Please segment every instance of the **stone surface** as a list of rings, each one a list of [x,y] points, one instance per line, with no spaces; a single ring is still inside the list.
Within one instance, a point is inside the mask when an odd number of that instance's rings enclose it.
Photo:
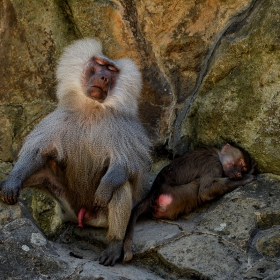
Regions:
[[[195,100],[182,125],[183,134],[194,146],[207,143],[213,145],[225,141],[234,141],[241,144],[251,153],[258,163],[258,167],[261,172],[270,172],[279,175],[279,121],[279,65],[280,57],[279,46],[280,42],[278,37],[271,34],[277,34],[280,27],[279,10],[279,3],[275,1],[256,1],[256,5],[248,17],[239,24],[235,25],[227,31],[221,39],[220,44],[213,55],[209,69],[199,89]]]
[[[1,279],[82,279],[102,279],[106,280],[127,279],[135,279],[136,274],[138,279],[163,279],[144,268],[139,268],[130,264],[126,265],[119,264],[112,268],[99,265],[97,260],[101,250],[95,246],[77,241],[73,244],[67,246],[63,244],[55,243],[48,241],[44,235],[31,220],[14,216],[4,226],[0,227],[0,271]],[[11,207],[20,210],[19,205],[13,206],[6,206],[0,202],[1,209],[7,210]]]
[[[5,179],[10,171],[25,137],[39,121],[56,107],[55,89],[56,85],[55,72],[57,61],[64,47],[77,38],[96,37],[104,44],[104,54],[115,59],[122,57],[131,57],[138,64],[143,76],[143,87],[139,109],[140,116],[154,144],[154,161],[153,172],[157,173],[171,158],[199,145],[220,145],[227,141],[234,141],[246,148],[257,162],[259,170],[271,174],[258,177],[258,181],[237,190],[174,222],[141,220],[136,227],[134,247],[135,259],[132,263],[124,266],[120,264],[113,268],[104,268],[98,265],[98,257],[106,241],[104,230],[87,229],[81,230],[71,224],[55,244],[46,240],[23,205],[7,206],[0,203],[0,272],[8,279],[103,279],[137,279],[180,279],[209,277],[213,279],[280,279],[278,235],[280,224],[280,168],[279,133],[280,43],[278,35],[280,31],[279,1],[239,0],[235,1],[213,0],[178,1],[142,0],[113,0],[91,1],[85,0],[45,1],[0,0],[0,78],[0,180]],[[56,203],[43,194],[28,190],[20,196],[49,238],[55,239],[68,226],[61,224],[56,212]],[[197,263],[181,244],[189,244],[190,248],[197,249],[196,256],[203,256],[205,263]],[[210,259],[210,254],[225,253],[226,264]],[[206,245],[209,238],[209,248],[190,245],[189,240]],[[235,259],[226,254],[226,250],[241,258]],[[92,244],[82,242],[89,239]]]
[[[279,232],[280,228],[278,215],[270,215],[268,222],[260,223],[257,217],[262,213],[268,213],[272,206],[276,212],[275,206],[269,202],[279,200],[280,184],[279,177],[268,175],[258,175],[257,180],[226,195],[219,199],[212,202],[190,214],[175,221],[161,220],[151,220],[147,217],[142,217],[137,223],[134,236],[133,247],[134,257],[131,262],[125,264],[119,263],[112,267],[104,267],[98,264],[100,254],[107,244],[106,237],[106,229],[97,229],[88,227],[78,228],[76,224],[68,224],[66,230],[54,241],[49,241],[41,230],[34,223],[32,218],[22,203],[12,206],[0,202],[0,271],[5,279],[140,279],[258,279],[278,279],[280,275],[280,239]]]
[[[19,204],[15,206],[9,205],[5,205],[0,199],[0,227],[16,219],[17,218],[21,218],[22,216],[22,212],[20,207]]]
[[[34,191],[30,189],[24,189],[21,193],[20,198],[22,202],[26,205],[29,210],[33,215],[38,224],[43,230],[47,237],[51,239],[56,239],[63,229],[65,229],[62,220],[58,214],[58,209],[59,207],[57,202],[48,194],[41,191]]]
[[[262,237],[257,241],[256,245],[258,250],[265,256],[267,256],[273,258],[280,258],[280,233],[278,228],[277,230],[273,231],[270,233]]]
[[[3,227],[0,232],[0,266],[1,276],[4,279],[38,279],[40,275],[45,280],[48,276],[55,277],[60,277],[67,265],[62,260],[58,260],[55,251],[49,246],[47,246],[48,242],[39,231],[37,227],[32,224],[30,220],[20,218],[22,219],[16,219]],[[35,234],[40,236],[40,240],[44,240],[44,243],[39,243],[39,244],[32,242],[31,236]]]
[[[277,279],[277,275],[280,276],[280,273],[279,268],[277,273],[277,269],[278,267],[277,262],[273,261],[265,260],[263,260],[259,262],[251,267],[246,273],[244,279],[269,279],[269,276],[273,277],[273,273],[275,278],[270,278],[273,279]]]
[[[197,277],[200,279],[204,277],[211,279],[227,279],[238,269],[243,265],[245,265],[246,259],[245,254],[241,251],[235,248],[222,239],[215,235],[197,234],[192,234],[170,244],[158,250],[158,253],[162,259],[169,263],[173,264],[179,271],[181,271],[190,277]]]
[[[133,252],[142,253],[153,249],[159,246],[177,238],[182,234],[182,232],[176,223],[168,222],[164,223],[156,221],[146,220],[148,219],[140,220],[140,219],[135,228],[134,239],[138,241],[133,245]]]
[[[23,139],[39,120],[55,108],[55,77],[54,72],[57,60],[65,46],[75,39],[85,37],[97,37],[104,44],[104,53],[112,58],[129,57],[135,60],[139,66],[143,75],[143,89],[140,101],[140,115],[152,139],[156,149],[155,157],[163,158],[168,154],[174,155],[179,154],[199,144],[221,144],[226,140],[240,143],[249,150],[258,161],[261,171],[279,173],[276,162],[270,164],[277,159],[274,152],[277,147],[278,132],[277,119],[277,97],[279,53],[278,48],[278,37],[273,35],[278,33],[279,25],[278,13],[279,5],[277,1],[240,0],[230,3],[221,0],[185,1],[159,1],[155,0],[127,1],[56,1],[36,3],[19,1],[1,0],[0,59],[1,57],[0,74],[3,78],[0,93],[0,112],[2,116],[0,132],[0,161],[9,162],[16,159],[17,152]],[[17,71],[14,58],[21,69]],[[248,99],[251,105],[247,109]],[[237,107],[240,113],[236,114]]]
[[[203,218],[198,225],[198,229],[202,231],[209,231],[222,237],[229,238],[230,242],[237,243],[244,250],[246,250],[251,235],[253,231],[257,225],[255,214],[256,209],[258,209],[266,207],[266,204],[259,200],[249,199],[234,199],[225,202],[221,204],[214,210],[209,213],[205,214]]]

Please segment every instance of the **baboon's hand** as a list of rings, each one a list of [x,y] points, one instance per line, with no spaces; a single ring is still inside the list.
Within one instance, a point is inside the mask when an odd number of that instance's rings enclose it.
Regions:
[[[96,191],[94,203],[96,207],[107,207],[107,206],[110,201],[112,197],[114,192],[120,187],[123,186],[128,179],[128,177],[126,169],[121,165],[112,165],[103,177]]]
[[[257,166],[257,163],[255,162],[253,162],[250,170],[249,173],[250,174],[254,173],[255,170]]]
[[[1,194],[1,198],[5,203],[13,205],[13,204],[17,203],[20,191],[21,185],[16,183],[10,182],[8,180],[0,183]]]
[[[111,241],[108,246],[102,253],[99,260],[99,263],[104,265],[107,266],[114,266],[115,262],[120,259],[122,251],[123,243],[122,241]]]
[[[254,175],[250,174],[244,174],[240,182],[243,185],[250,183],[256,179],[256,178]]]
[[[103,187],[99,186],[95,194],[95,197],[94,204],[99,207],[106,207],[111,199],[112,197],[113,191],[108,187]]]

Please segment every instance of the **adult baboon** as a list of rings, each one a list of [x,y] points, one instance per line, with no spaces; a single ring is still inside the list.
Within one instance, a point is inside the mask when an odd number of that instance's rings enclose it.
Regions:
[[[61,214],[65,220],[78,221],[80,226],[84,224],[101,227],[108,227],[108,236],[109,244],[106,250],[101,254],[100,263],[106,265],[114,265],[115,261],[120,257],[127,224],[129,220],[132,205],[140,199],[141,195],[143,179],[151,164],[150,151],[151,144],[138,118],[138,100],[141,89],[141,75],[134,63],[130,59],[111,60],[103,55],[101,44],[93,39],[84,39],[75,42],[66,49],[60,60],[57,71],[58,88],[57,89],[58,105],[57,109],[40,122],[27,138],[19,154],[19,158],[7,179],[1,185],[3,201],[9,204],[13,204],[17,202],[21,188],[33,186],[45,188],[57,199],[61,206]]]

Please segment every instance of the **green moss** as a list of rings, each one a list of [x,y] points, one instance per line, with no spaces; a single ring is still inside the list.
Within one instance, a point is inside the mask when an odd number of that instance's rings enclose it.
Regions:
[[[49,239],[56,239],[58,235],[62,232],[65,227],[65,225],[61,219],[58,213],[58,205],[56,201],[49,195],[39,190],[31,189],[24,189],[21,194],[21,198],[24,203],[28,208],[30,212],[40,227],[44,232]]]

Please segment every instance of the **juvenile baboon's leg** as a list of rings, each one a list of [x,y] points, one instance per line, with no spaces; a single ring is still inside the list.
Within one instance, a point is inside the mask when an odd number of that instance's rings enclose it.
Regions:
[[[126,235],[124,241],[124,259],[122,259],[126,262],[131,260],[133,256],[132,249],[132,245],[134,230],[136,222],[139,216],[150,209],[150,200],[151,200],[150,196],[148,196],[135,206],[136,207],[132,210],[131,215],[127,229]]]
[[[109,244],[107,248],[103,251],[99,260],[101,264],[113,266],[115,263],[121,256],[123,244],[123,239],[124,239],[127,226],[130,217],[132,204],[132,197],[131,186],[127,181],[124,185],[115,191],[111,200],[108,206],[108,225],[109,225],[107,237]]]

